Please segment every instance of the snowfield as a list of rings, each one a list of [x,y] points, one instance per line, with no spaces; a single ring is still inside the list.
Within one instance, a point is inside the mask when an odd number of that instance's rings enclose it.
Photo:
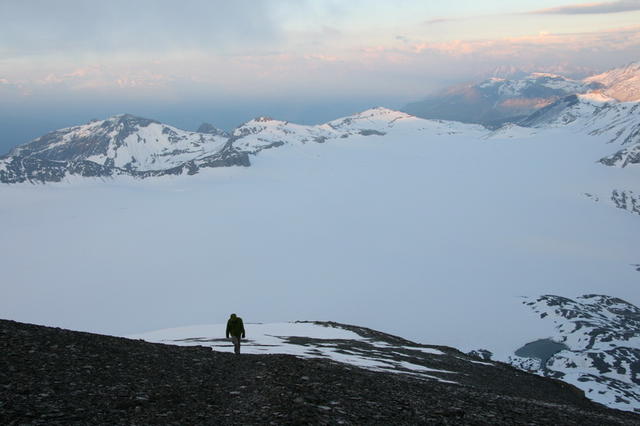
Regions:
[[[364,337],[352,331],[336,327],[330,327],[312,323],[287,323],[257,324],[244,324],[248,339],[243,339],[241,345],[241,353],[256,354],[288,354],[306,358],[327,358],[331,360],[377,371],[383,371],[418,375],[418,376],[443,382],[456,383],[428,374],[435,372],[454,375],[458,373],[450,371],[430,368],[422,365],[396,359],[406,357],[406,353],[398,352],[389,353],[390,350],[403,351],[418,351],[433,355],[445,355],[442,351],[431,348],[425,348],[403,345],[394,345],[381,341]],[[140,339],[152,342],[190,346],[195,345],[210,347],[216,351],[233,353],[233,345],[230,340],[225,338],[226,324],[213,324],[169,329],[127,336],[133,339]],[[346,349],[353,341],[364,344],[365,350]],[[299,343],[296,338],[305,338]],[[385,352],[375,350],[382,347]]]

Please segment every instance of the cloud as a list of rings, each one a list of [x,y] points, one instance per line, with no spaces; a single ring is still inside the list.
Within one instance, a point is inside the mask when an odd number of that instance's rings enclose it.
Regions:
[[[429,53],[435,53],[444,54],[451,57],[457,57],[473,55],[487,57],[522,56],[533,55],[538,53],[551,52],[555,50],[568,52],[587,51],[595,52],[611,50],[619,50],[634,46],[640,46],[640,26],[635,26],[595,32],[571,33],[557,33],[541,32],[535,35],[516,37],[507,37],[496,39],[472,40],[453,40],[441,42],[415,42],[399,47],[392,47],[378,46],[365,49],[368,54],[375,53],[379,55],[403,53],[409,55],[423,55]]]
[[[446,18],[442,17],[444,18],[435,18],[424,21],[424,24],[429,25],[434,25],[444,23],[453,22],[463,20],[462,18]]]
[[[304,2],[299,5],[293,0],[283,0],[273,3],[266,0],[186,0],[178,2],[171,0],[112,0],[105,2],[89,2],[82,0],[22,0],[18,1],[0,1],[0,50],[5,58],[47,54],[99,54],[131,51],[162,52],[187,48],[199,48],[214,52],[226,52],[236,49],[258,49],[280,39],[283,31],[279,17],[282,9],[295,6],[304,7]]]
[[[586,3],[542,9],[529,12],[526,14],[556,14],[567,15],[590,14],[602,14],[617,13],[640,10],[640,0],[617,0],[619,1],[592,3]]]

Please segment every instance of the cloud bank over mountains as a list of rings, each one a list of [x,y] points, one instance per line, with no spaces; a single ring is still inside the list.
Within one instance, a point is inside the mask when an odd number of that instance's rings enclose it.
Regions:
[[[408,1],[394,8],[377,1],[342,5],[335,2],[253,1],[227,2],[194,0],[183,3],[139,1],[132,4],[120,2],[90,3],[69,0],[55,3],[37,1],[5,2],[0,7],[0,90],[5,97],[45,94],[50,90],[64,90],[68,96],[94,91],[117,89],[144,91],[151,89],[159,96],[196,91],[270,96],[283,90],[302,92],[307,95],[348,90],[353,94],[390,92],[404,95],[431,90],[457,80],[467,79],[498,65],[550,67],[562,62],[599,71],[628,62],[621,58],[640,56],[640,26],[636,25],[640,1],[624,1],[549,7],[518,15],[516,10],[486,15],[483,11],[497,10],[491,1],[482,9],[470,9],[462,13],[453,7],[427,6]],[[603,14],[623,11],[624,19],[608,20],[600,16],[600,25],[590,25],[589,17],[565,18],[565,23],[550,15]],[[508,25],[499,33],[491,32],[496,23]],[[519,8],[553,3],[524,2]],[[514,29],[510,21],[517,21],[521,29]],[[534,21],[526,15],[532,13],[538,16]]]

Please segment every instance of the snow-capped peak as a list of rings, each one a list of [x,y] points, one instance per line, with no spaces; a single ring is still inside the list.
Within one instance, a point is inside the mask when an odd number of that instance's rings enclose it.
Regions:
[[[589,102],[595,104],[601,104],[611,102],[615,102],[617,100],[607,95],[603,91],[597,90],[583,94],[577,95],[579,99],[585,102]]]
[[[542,78],[547,78],[560,79],[567,80],[566,78],[560,75],[552,73],[544,72],[534,72],[530,74],[528,78],[535,78],[533,79]]]
[[[561,90],[566,93],[572,93],[576,87],[583,86],[580,82],[555,74],[543,72],[533,72],[519,79],[508,79],[493,77],[489,78],[478,84],[479,88],[488,88],[495,86],[502,88],[504,87],[503,94],[508,94],[512,95],[521,94],[524,90],[536,85]]]
[[[398,121],[412,119],[417,120],[417,118],[409,114],[403,112],[397,111],[382,107],[375,107],[353,115],[332,121],[326,124],[334,129],[350,129],[382,131],[383,128],[387,128],[394,125]]]
[[[595,83],[604,86],[604,94],[620,101],[636,101],[640,100],[640,61],[636,61],[622,67],[607,71],[603,73],[586,78],[582,81],[592,84]]]
[[[153,174],[175,169],[174,173],[181,173],[186,163],[221,153],[227,142],[227,137],[223,135],[192,132],[183,130],[149,119],[139,117],[129,114],[119,114],[103,120],[93,120],[86,124],[53,131],[13,150],[4,160],[3,173],[0,177],[3,182],[42,181],[59,181],[68,173],[86,176],[109,176],[114,174],[125,173],[140,175]]]

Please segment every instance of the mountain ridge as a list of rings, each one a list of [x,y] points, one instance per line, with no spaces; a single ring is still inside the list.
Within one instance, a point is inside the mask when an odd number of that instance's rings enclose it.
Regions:
[[[265,117],[258,117],[244,123],[228,134],[208,124],[200,127],[207,133],[186,131],[149,119],[126,114],[121,114],[102,120],[93,120],[84,125],[68,127],[48,133],[28,143],[16,147],[0,159],[0,183],[41,182],[59,182],[69,175],[79,175],[85,177],[110,177],[120,175],[128,175],[139,178],[198,173],[199,169],[212,167],[251,166],[250,157],[265,149],[276,148],[285,145],[300,145],[359,137],[384,136],[389,132],[440,135],[468,134],[489,137],[516,135],[514,125],[508,124],[492,131],[479,125],[452,121],[427,119],[381,107],[377,107],[319,125],[302,125]],[[623,167],[640,162],[640,121],[638,114],[640,102],[620,102],[598,93],[563,96],[519,121],[518,126],[539,129],[563,126],[576,127],[577,131],[591,135],[607,135],[610,143],[615,142],[622,146],[615,152],[599,159],[603,165]]]
[[[149,119],[122,113],[103,120],[93,120],[84,125],[69,127],[51,132],[15,148],[0,159],[0,183],[43,182],[60,182],[67,175],[79,175],[85,177],[106,177],[125,175],[141,178],[181,174],[196,174],[200,169],[211,167],[250,166],[249,155],[254,155],[263,150],[290,144],[323,143],[329,140],[363,136],[384,136],[387,130],[398,126],[438,132],[457,133],[463,129],[478,130],[472,125],[425,120],[382,107],[378,107],[316,126],[296,124],[264,117],[258,117],[239,126],[230,133],[222,132],[212,126],[204,126],[205,133],[186,131]]]
[[[634,102],[640,100],[640,62],[633,62],[626,65],[578,80],[547,72],[516,73],[512,72],[503,77],[494,76],[478,82],[468,83],[448,88],[429,96],[422,100],[407,104],[402,110],[420,117],[452,120],[482,124],[491,128],[496,128],[507,122],[518,123],[534,112],[558,101],[566,96],[591,93],[604,95],[621,102]]]

